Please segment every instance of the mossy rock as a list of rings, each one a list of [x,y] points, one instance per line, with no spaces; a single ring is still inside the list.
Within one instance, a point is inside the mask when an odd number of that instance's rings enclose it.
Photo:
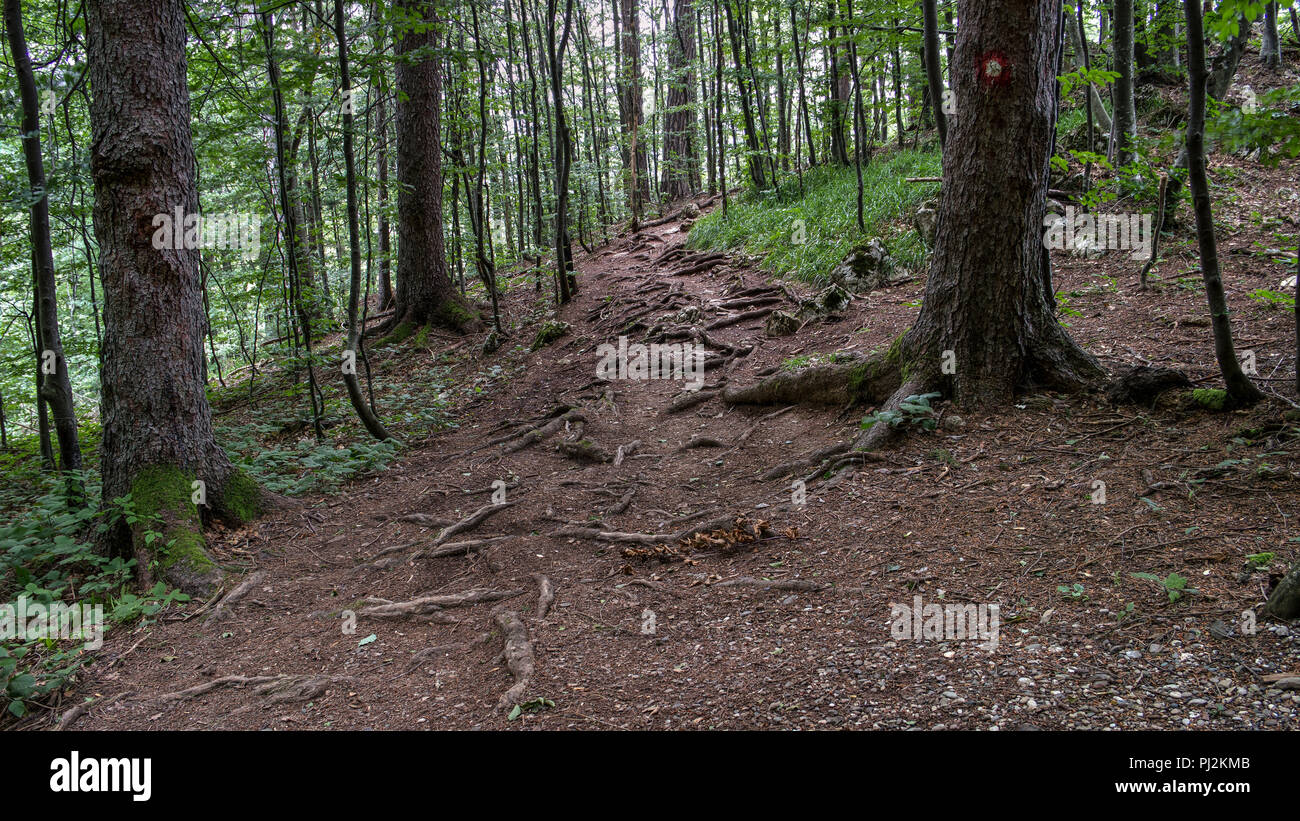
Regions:
[[[798,331],[800,323],[796,317],[784,311],[777,310],[769,314],[765,322],[765,334],[770,337],[779,337],[791,335]]]
[[[530,349],[532,351],[537,351],[567,334],[571,327],[568,323],[557,320],[547,320],[539,329]]]
[[[1191,391],[1191,397],[1193,402],[1203,408],[1212,411],[1224,411],[1228,406],[1228,394],[1226,390],[1220,389],[1202,388]]]
[[[877,237],[853,247],[841,263],[829,274],[829,281],[854,293],[862,293],[890,285],[893,281],[894,263],[884,242]]]

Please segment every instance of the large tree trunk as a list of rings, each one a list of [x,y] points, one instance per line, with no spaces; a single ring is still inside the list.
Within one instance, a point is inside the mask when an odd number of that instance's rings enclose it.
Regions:
[[[564,57],[571,31],[573,0],[567,0],[562,21],[562,32],[558,45],[556,41],[556,26],[548,27],[546,40],[547,56],[550,68],[550,82],[555,111],[555,138],[556,196],[555,230],[556,272],[559,303],[568,303],[577,292],[577,282],[572,255],[572,243],[568,228],[568,209],[569,181],[572,159],[572,139],[565,112],[562,87]],[[553,21],[560,17],[556,0],[548,0],[549,17]],[[633,149],[637,145],[633,139]]]
[[[67,364],[62,347],[57,314],[57,291],[49,219],[49,204],[41,150],[38,92],[32,68],[23,26],[20,0],[4,0],[4,18],[11,52],[18,77],[22,109],[22,143],[31,196],[30,228],[39,335],[36,365],[39,389],[38,403],[43,400],[50,406],[59,445],[59,468],[67,473],[69,501],[79,505],[82,500],[82,486],[75,474],[82,466],[77,424]]]
[[[425,0],[400,0],[395,6],[403,12],[395,33],[397,68],[396,136],[398,239],[396,314],[390,324],[398,338],[408,335],[414,327],[432,324],[459,332],[481,331],[483,324],[474,308],[456,293],[447,272],[442,213],[443,185],[440,125],[441,99],[440,60],[434,55],[433,5]]]
[[[695,85],[693,63],[695,48],[696,24],[693,0],[675,0],[670,42],[668,48],[668,84],[665,119],[663,181],[664,196],[670,201],[691,197],[698,192],[700,176],[696,134]]]
[[[779,373],[754,386],[725,389],[726,401],[758,403],[801,401],[878,404],[882,410],[896,410],[909,395],[937,391],[967,408],[1007,404],[1018,391],[1037,386],[1070,391],[1097,383],[1104,374],[1096,359],[1075,344],[1054,316],[1054,298],[1046,275],[1043,233],[1049,163],[1056,112],[1057,29],[1062,0],[959,0],[955,64],[973,68],[954,72],[957,111],[943,156],[943,184],[934,249],[921,311],[914,326],[882,355]],[[871,449],[890,433],[890,425],[875,425],[854,444],[857,449]]]
[[[617,93],[623,134],[622,154],[626,189],[634,227],[640,223],[645,203],[649,200],[649,184],[646,152],[642,140],[643,109],[639,31],[639,12],[636,0],[613,0],[617,35],[618,64],[616,78]]]
[[[1102,376],[1094,357],[1078,348],[1054,317],[1054,299],[1044,275],[1043,226],[1050,149],[1055,122],[1056,31],[1062,0],[959,0],[955,65],[979,67],[977,71],[955,72],[956,116],[943,157],[944,183],[938,217],[937,237],[920,316],[903,341],[903,359],[928,387],[937,386],[961,405],[976,406],[1007,403],[1018,390],[1033,384],[1070,389]],[[991,66],[992,55],[1005,56],[1005,65]]]
[[[135,555],[145,584],[158,568],[162,579],[192,594],[210,594],[222,572],[206,555],[200,521],[210,514],[232,523],[252,518],[265,501],[254,483],[235,468],[214,440],[210,408],[205,394],[204,322],[197,249],[154,247],[155,217],[182,208],[188,215],[198,211],[186,70],[184,6],[182,0],[92,0],[87,3],[88,58],[91,87],[91,167],[95,190],[94,220],[104,294],[105,328],[101,376],[103,498],[110,501],[129,495],[133,522],[120,517],[105,536],[113,552]],[[162,531],[163,539],[145,540],[147,531]]]
[[[377,84],[378,98],[376,105],[378,211],[378,246],[379,250],[378,269],[378,310],[382,312],[388,309],[395,302],[391,274],[391,230],[388,212],[389,192],[389,126],[387,116],[388,85],[382,78],[382,71],[381,76],[381,82]]]

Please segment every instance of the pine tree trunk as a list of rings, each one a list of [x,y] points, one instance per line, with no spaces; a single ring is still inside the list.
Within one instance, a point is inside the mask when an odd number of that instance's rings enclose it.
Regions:
[[[101,377],[103,499],[111,500],[130,495],[130,507],[141,520],[132,525],[119,518],[105,537],[109,550],[139,558],[137,570],[146,584],[157,570],[164,580],[194,595],[210,594],[222,575],[205,551],[200,521],[209,514],[235,524],[252,517],[266,501],[254,483],[235,468],[214,440],[204,369],[204,322],[197,249],[153,248],[154,216],[198,210],[189,98],[186,80],[185,17],[182,0],[91,0],[86,5],[92,130],[91,168],[95,190],[94,221],[104,293],[105,330]],[[147,530],[160,530],[165,548],[158,551],[144,539]]]
[[[902,354],[924,387],[937,386],[960,405],[981,406],[1007,403],[1017,391],[1034,384],[1070,389],[1098,379],[1103,373],[1094,358],[1077,347],[1053,315],[1054,298],[1043,275],[1043,230],[1051,139],[1054,128],[1056,31],[1062,0],[959,0],[955,64],[960,67],[954,74],[957,112],[943,157],[943,187],[939,209],[937,237],[920,316],[903,341]],[[999,72],[988,61],[1005,56]]]
[[[398,24],[396,34],[397,80],[396,126],[398,239],[396,314],[391,324],[397,337],[406,336],[413,327],[432,324],[459,332],[476,332],[484,327],[475,309],[455,292],[448,274],[443,234],[443,184],[440,123],[442,101],[440,61],[431,53],[436,44],[433,27],[433,5],[425,0],[400,0],[395,6],[404,12],[402,19],[416,21],[414,25]]]
[[[649,187],[647,161],[641,130],[643,122],[643,108],[639,28],[639,13],[637,0],[613,0],[618,53],[617,86],[620,116],[623,132],[622,154],[627,195],[634,229],[642,219],[645,204],[649,199]]]
[[[668,52],[667,109],[664,120],[664,148],[662,188],[666,199],[672,201],[688,198],[698,193],[700,176],[696,129],[696,103],[693,61],[695,50],[696,24],[693,0],[675,0]]]

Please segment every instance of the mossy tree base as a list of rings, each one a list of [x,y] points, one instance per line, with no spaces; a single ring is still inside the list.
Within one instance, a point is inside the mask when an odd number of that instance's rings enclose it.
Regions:
[[[159,580],[194,597],[210,597],[222,581],[224,573],[207,553],[203,529],[205,508],[210,516],[232,525],[241,524],[257,516],[268,505],[264,494],[254,481],[234,467],[215,488],[207,479],[198,487],[194,473],[175,466],[153,465],[139,471],[130,484],[130,521],[126,523],[132,552],[137,561],[137,578],[141,586],[146,588]]]

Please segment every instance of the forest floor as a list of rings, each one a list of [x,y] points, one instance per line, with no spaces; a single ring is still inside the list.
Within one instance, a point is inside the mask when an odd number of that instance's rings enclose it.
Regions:
[[[1247,411],[1212,413],[1195,406],[1186,391],[1165,394],[1154,407],[1112,406],[1101,396],[1028,395],[1001,412],[958,414],[934,431],[908,434],[855,473],[808,480],[804,504],[792,501],[794,475],[763,479],[773,467],[852,439],[867,408],[729,406],[716,396],[674,413],[680,381],[595,380],[598,343],[612,343],[639,316],[647,326],[670,314],[705,325],[755,309],[723,304],[756,295],[785,310],[807,286],[772,282],[739,256],[687,275],[690,261],[656,262],[686,238],[679,222],[668,222],[577,255],[580,294],[557,313],[571,330],[540,350],[463,351],[456,369],[465,381],[495,364],[510,376],[455,410],[459,425],[417,443],[386,471],[213,537],[213,554],[256,580],[243,597],[223,608],[210,603],[139,630],[112,632],[76,694],[97,697],[76,729],[614,729],[829,727],[952,729],[1300,729],[1300,693],[1275,684],[1300,672],[1300,639],[1284,625],[1249,619],[1286,563],[1300,560],[1300,433],[1278,398]],[[1147,292],[1136,287],[1139,264],[1117,251],[1095,260],[1054,253],[1056,284],[1071,335],[1115,373],[1140,362],[1178,368],[1200,383],[1216,384],[1217,368],[1186,207]],[[1294,399],[1291,313],[1250,292],[1283,290],[1276,231],[1294,237],[1300,201],[1294,161],[1271,171],[1235,157],[1215,156],[1211,175],[1235,193],[1216,202],[1222,258],[1239,350],[1254,350],[1261,384]],[[710,329],[708,390],[837,351],[881,351],[909,326],[919,308],[925,277],[859,296],[840,315],[770,339],[759,316]],[[911,607],[917,595],[926,603],[998,603],[1000,640],[992,653],[975,640],[893,639],[892,604]],[[414,384],[439,355],[412,347],[399,360]],[[552,419],[560,406],[579,411],[531,444],[518,437]],[[1173,601],[1162,583],[1133,573],[1184,576],[1187,590]],[[516,287],[504,310],[522,316],[539,296]],[[505,505],[491,505],[496,480],[506,481]],[[443,533],[479,511],[474,527]],[[451,545],[450,556],[415,555]]]

